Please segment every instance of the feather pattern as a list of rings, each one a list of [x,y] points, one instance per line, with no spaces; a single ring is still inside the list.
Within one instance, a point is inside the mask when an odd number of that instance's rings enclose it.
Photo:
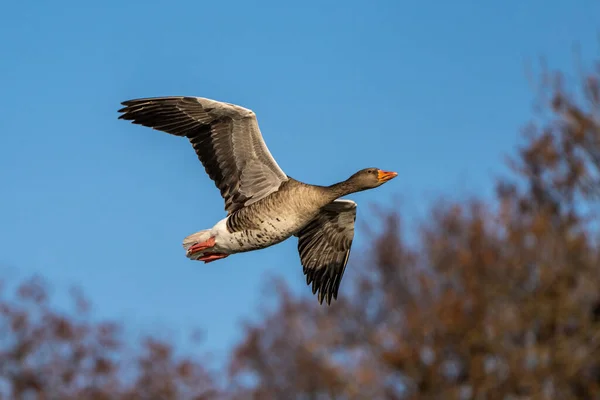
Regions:
[[[255,203],[277,190],[288,178],[275,161],[263,140],[254,111],[235,105],[198,97],[157,97],[126,101],[122,103],[125,107],[119,110],[122,114],[119,118],[179,136],[187,137],[209,176],[215,183],[225,201],[225,210],[230,214],[243,207]]]
[[[356,202],[349,200],[336,200],[323,207],[318,215],[298,233],[298,249],[304,273],[307,279],[307,284],[312,284],[312,291],[314,295],[318,290],[318,299],[321,304],[324,298],[329,305],[332,298],[336,299],[341,281],[347,264],[354,235],[354,225],[356,217]]]

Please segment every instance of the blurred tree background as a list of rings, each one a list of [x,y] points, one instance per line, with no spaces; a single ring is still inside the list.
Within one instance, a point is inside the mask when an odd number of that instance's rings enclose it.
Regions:
[[[200,357],[178,357],[171,343],[150,337],[137,346],[130,346],[123,338],[119,323],[92,321],[84,298],[74,297],[75,313],[65,314],[52,309],[44,283],[37,279],[24,282],[15,293],[3,288],[0,300],[0,392],[4,398],[61,399],[573,399],[600,399],[600,234],[597,215],[600,195],[600,62],[574,82],[567,82],[560,73],[544,73],[540,82],[541,116],[524,130],[523,142],[507,162],[515,173],[497,180],[495,201],[472,198],[460,202],[440,201],[417,231],[418,241],[408,240],[402,217],[396,210],[381,210],[381,230],[369,233],[375,246],[368,249],[353,248],[352,275],[343,281],[339,299],[330,306],[320,306],[312,295],[295,296],[280,282],[277,286],[278,305],[260,320],[245,325],[245,339],[234,348],[226,371],[210,370]]]

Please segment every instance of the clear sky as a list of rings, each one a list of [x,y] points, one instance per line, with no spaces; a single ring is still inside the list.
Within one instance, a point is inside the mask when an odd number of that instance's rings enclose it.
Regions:
[[[141,96],[196,95],[239,104],[255,110],[266,142],[281,167],[294,179],[326,185],[344,179],[360,168],[373,166],[398,172],[400,177],[378,189],[349,196],[359,203],[358,222],[370,224],[369,203],[389,205],[397,194],[403,199],[401,212],[413,215],[435,194],[491,193],[494,177],[505,154],[514,149],[520,128],[531,116],[532,95],[524,67],[544,55],[552,67],[570,68],[574,65],[573,44],[580,42],[583,55],[597,55],[600,3],[591,0],[471,1],[292,1],[104,1],[98,2],[67,1],[7,2],[0,13],[0,260],[5,276],[40,274],[52,283],[61,305],[67,288],[78,284],[92,300],[96,316],[116,318],[141,331],[168,331],[175,335],[196,327],[204,329],[206,347],[220,355],[240,337],[240,317],[257,318],[268,275],[283,276],[295,290],[307,293],[294,239],[262,251],[237,255],[206,265],[186,259],[180,242],[187,234],[210,227],[224,216],[223,202],[186,140],[117,120],[120,101]],[[361,266],[352,261],[369,246],[369,238],[358,229],[346,278]]]

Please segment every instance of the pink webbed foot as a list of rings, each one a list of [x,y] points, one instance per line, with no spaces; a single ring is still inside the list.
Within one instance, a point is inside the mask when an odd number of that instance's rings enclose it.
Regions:
[[[229,256],[229,254],[209,253],[207,253],[197,260],[202,261],[206,263],[212,262],[221,259],[225,258]]]
[[[195,253],[201,252],[208,249],[212,248],[215,244],[215,239],[212,237],[207,240],[203,242],[192,245],[187,251],[188,255]]]

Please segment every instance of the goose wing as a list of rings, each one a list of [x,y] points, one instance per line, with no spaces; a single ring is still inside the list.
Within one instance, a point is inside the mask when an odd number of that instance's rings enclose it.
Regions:
[[[125,107],[118,111],[123,114],[118,118],[174,135],[187,137],[209,176],[215,183],[225,201],[225,210],[230,214],[239,209],[255,202],[278,190],[282,182],[289,179],[278,165],[263,140],[254,111],[239,106],[200,97],[158,97],[129,100],[122,103]]]
[[[318,299],[321,305],[324,298],[329,305],[332,298],[337,299],[338,289],[347,264],[354,235],[354,225],[356,217],[356,202],[349,200],[337,200],[324,207],[318,215],[305,227],[298,234],[298,249],[304,273],[307,279],[307,284],[312,284],[312,291],[314,295],[319,290]]]

